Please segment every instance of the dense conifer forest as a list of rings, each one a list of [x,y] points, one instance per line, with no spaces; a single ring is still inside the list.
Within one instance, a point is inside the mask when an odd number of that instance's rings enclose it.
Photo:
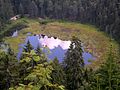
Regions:
[[[114,41],[120,45],[120,0],[0,0],[0,90],[120,90],[120,55],[114,51],[114,45],[110,44]],[[52,20],[58,20],[70,22],[75,22],[85,24],[90,24],[95,26],[99,28],[99,30],[105,32],[110,39],[109,51],[104,59],[104,62],[100,63],[100,66],[96,68],[92,68],[88,65],[89,66],[85,65],[84,59],[82,53],[84,52],[82,46],[82,42],[79,38],[74,36],[72,37],[70,46],[66,53],[62,62],[59,62],[58,58],[48,61],[47,57],[38,44],[38,46],[35,50],[33,46],[32,46],[29,40],[26,44],[23,49],[22,54],[19,61],[15,53],[8,43],[5,43],[4,40],[5,36],[11,35],[11,32],[28,27],[27,22],[23,19],[23,23],[19,22],[11,28],[10,26],[12,23],[11,18],[17,15],[21,18],[26,18],[31,20],[34,19],[39,19],[39,25],[43,25],[42,30],[43,32],[46,27],[46,24]],[[3,51],[3,42],[5,48]],[[10,30],[7,29],[9,25]]]
[[[120,25],[120,1],[118,0],[0,0],[0,25],[1,25],[12,16],[19,14],[20,14],[23,16],[28,15],[28,13],[30,17],[42,17],[44,18],[49,17],[47,18],[62,19],[66,20],[77,21],[83,23],[89,23],[97,26],[101,28],[101,30],[107,32],[108,34],[112,34],[113,37],[119,41],[120,35],[120,29],[119,31]]]

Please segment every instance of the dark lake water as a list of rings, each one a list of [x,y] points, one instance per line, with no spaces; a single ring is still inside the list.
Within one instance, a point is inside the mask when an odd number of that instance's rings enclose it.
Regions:
[[[71,41],[63,41],[59,39],[56,37],[50,37],[43,35],[37,35],[33,36],[28,36],[25,41],[25,43],[19,45],[19,50],[17,58],[19,59],[22,53],[23,48],[26,44],[28,40],[29,40],[31,44],[34,48],[35,49],[36,49],[38,45],[42,48],[43,52],[45,52],[48,58],[48,60],[52,60],[56,57],[58,58],[59,62],[62,62],[64,58],[65,54],[67,51],[71,43]],[[84,51],[84,50],[83,48],[84,54],[83,52],[83,56],[85,64],[89,64],[91,63],[87,60],[94,60],[94,57],[89,53]],[[49,53],[47,52],[48,50],[49,49]],[[45,48],[46,47],[47,47],[49,48]]]

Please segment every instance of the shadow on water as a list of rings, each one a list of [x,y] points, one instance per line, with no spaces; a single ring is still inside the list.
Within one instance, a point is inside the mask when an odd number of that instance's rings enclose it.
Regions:
[[[36,35],[34,36],[28,36],[26,39],[25,43],[20,45],[19,51],[17,56],[18,60],[21,56],[23,48],[26,44],[28,40],[29,40],[31,44],[34,48],[35,50],[38,46],[39,45],[43,50],[44,53],[45,51],[46,56],[47,54],[48,60],[53,60],[56,56],[60,62],[62,62],[65,56],[65,54],[67,51],[69,47],[71,42],[69,41],[63,41],[57,38],[45,36],[40,35]],[[83,56],[85,64],[90,64],[89,60],[94,60],[94,57],[89,53],[84,51],[84,50],[83,48],[84,53],[83,51]],[[48,49],[49,48],[49,54],[48,51],[47,53]],[[48,48],[45,48],[47,45]]]

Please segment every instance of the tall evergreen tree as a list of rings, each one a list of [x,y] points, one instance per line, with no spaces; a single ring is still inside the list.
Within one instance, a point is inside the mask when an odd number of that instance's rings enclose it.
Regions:
[[[17,85],[17,84],[19,81],[18,65],[18,64],[14,54],[11,50],[10,48],[8,51],[9,52],[1,52],[0,50],[0,89],[3,90],[8,90],[9,88],[9,87]]]
[[[23,58],[20,62],[20,77],[22,81],[19,83],[23,83],[18,85],[15,87],[11,87],[10,90],[16,90],[14,89],[21,90],[27,90],[25,89],[29,90],[27,89],[34,90],[64,90],[64,86],[62,85],[56,84],[58,83],[52,84],[50,80],[52,79],[50,75],[51,75],[53,69],[51,63],[49,62],[47,62],[47,60],[43,62],[40,61],[45,59],[43,58],[42,58],[33,51],[35,50],[31,50],[31,52],[30,53],[26,53],[26,57]],[[33,64],[31,64],[31,61],[34,62],[32,61],[36,62],[36,64],[33,68]]]
[[[78,9],[77,4],[78,6],[77,1],[72,1],[69,8],[69,16],[70,14],[69,19],[72,20],[76,20],[78,11]]]
[[[41,49],[39,44],[36,49],[36,53],[39,55],[43,54]]]
[[[32,45],[31,45],[29,40],[28,39],[27,43],[24,48],[24,51],[30,53],[30,51],[33,49]]]
[[[0,7],[1,5],[0,10],[0,17],[4,20],[9,20],[11,16],[12,17],[14,14],[13,9],[11,3],[11,1],[9,0],[0,0]]]
[[[37,3],[38,3],[39,15],[40,17],[44,17],[45,15],[45,11],[44,4],[44,0],[38,0]]]
[[[100,90],[119,90],[120,88],[120,68],[117,58],[115,57],[113,51],[112,53],[112,49],[111,47],[109,54],[108,53],[108,58],[105,63],[106,64],[103,64],[99,70],[97,72],[97,74],[96,72],[98,79],[99,77],[98,81]]]
[[[38,16],[38,8],[35,2],[33,1],[32,1],[29,6],[29,13],[30,17],[32,17],[33,18]]]
[[[74,37],[73,36],[72,42],[69,49],[68,50],[65,57],[64,61],[64,65],[66,76],[66,81],[67,89],[70,90],[80,90],[80,89],[83,84],[84,70],[84,61],[82,55],[83,51],[82,49],[81,42],[78,38]]]
[[[52,63],[53,71],[52,69],[51,78],[52,78],[51,81],[53,84],[57,84],[56,83],[60,85],[64,85],[65,83],[65,75],[62,65],[60,64],[58,59],[56,58],[55,58]]]
[[[42,63],[47,61],[47,57],[45,55],[42,51],[42,50],[39,45],[38,45],[35,51],[36,53],[40,58],[41,59],[39,63]]]
[[[47,4],[47,16],[51,18],[52,16],[53,18],[53,10],[54,6],[52,0],[49,0]]]
[[[24,16],[24,8],[22,4],[23,3],[20,3],[19,8],[19,14],[21,14],[21,16]]]

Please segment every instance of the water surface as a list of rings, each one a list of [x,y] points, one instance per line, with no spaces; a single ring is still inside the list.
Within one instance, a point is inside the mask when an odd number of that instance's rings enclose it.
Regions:
[[[28,36],[25,41],[25,43],[21,44],[19,50],[18,56],[17,56],[19,59],[22,53],[23,48],[26,44],[28,41],[28,39],[35,50],[38,46],[39,45],[41,49],[42,47],[43,51],[43,53],[44,51],[48,58],[48,60],[53,60],[56,56],[60,62],[62,62],[65,56],[65,54],[67,51],[71,43],[71,41],[65,41],[61,40],[56,37],[50,37],[43,35],[35,35],[33,36]],[[88,62],[88,60],[92,60],[95,58],[89,53],[84,51],[84,50],[83,48],[84,53],[83,51],[83,56],[85,64],[89,64],[91,62]],[[47,52],[48,50],[49,48],[49,53]]]

